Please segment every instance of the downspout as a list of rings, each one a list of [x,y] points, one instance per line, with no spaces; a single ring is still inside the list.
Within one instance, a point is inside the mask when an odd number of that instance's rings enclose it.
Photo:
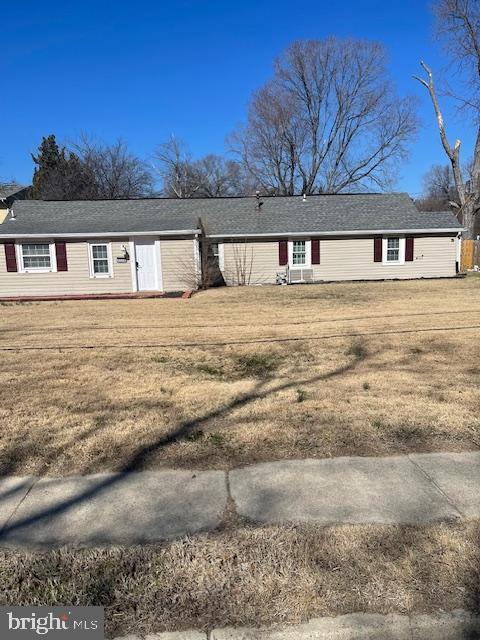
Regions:
[[[196,259],[196,271],[198,275],[197,280],[199,287],[203,289],[205,288],[204,276],[206,267],[206,263],[208,252],[208,248],[206,245],[206,235],[204,225],[200,216],[198,219],[197,228],[200,229],[200,233],[196,237],[197,254]]]

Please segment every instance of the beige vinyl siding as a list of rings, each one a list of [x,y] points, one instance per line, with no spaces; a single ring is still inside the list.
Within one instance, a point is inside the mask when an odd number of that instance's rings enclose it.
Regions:
[[[113,277],[103,278],[91,278],[89,268],[88,241],[66,242],[68,271],[64,272],[38,273],[7,273],[4,246],[0,247],[0,296],[42,295],[132,292],[131,262],[116,264],[116,256],[123,256],[122,244],[128,247],[128,238],[111,243]]]
[[[336,238],[332,239],[320,238],[321,265],[312,265],[315,280],[350,280],[437,277],[450,277],[456,275],[456,242],[453,236],[422,236],[414,238],[414,260],[403,264],[385,264],[373,261],[373,238]],[[287,267],[278,265],[278,239],[269,241],[254,241],[242,243],[224,242],[224,266],[223,273],[227,285],[237,284],[236,265],[239,262],[245,265],[247,272],[251,268],[250,284],[262,284],[275,283],[277,272],[285,271]]]
[[[38,273],[7,273],[4,248],[0,246],[0,296],[47,295],[102,293],[121,293],[133,291],[131,262],[116,263],[116,257],[123,255],[122,244],[129,248],[129,237],[111,242],[113,276],[105,278],[91,278],[90,273],[88,247],[89,241],[81,240],[66,243],[68,271],[64,272]],[[174,239],[160,239],[161,264],[163,285],[162,291],[182,291],[194,286],[195,263],[194,258],[194,242],[192,238],[178,238]],[[104,242],[102,238],[97,242]]]
[[[315,280],[351,280],[434,277],[443,277],[454,276],[456,272],[456,243],[454,238],[442,236],[432,236],[428,237],[414,237],[414,260],[403,264],[385,264],[373,261],[373,238],[330,239],[320,239],[320,248],[321,264],[313,266]]]
[[[194,239],[190,238],[183,238],[181,239],[161,239],[160,244],[161,263],[163,279],[163,291],[182,291],[196,288],[195,254],[194,245]]]
[[[243,274],[245,274],[246,284],[271,284],[276,282],[276,273],[285,268],[278,265],[278,243],[273,241],[257,242],[224,242],[224,263],[223,274],[226,284],[230,286],[244,283],[238,281],[243,279]]]

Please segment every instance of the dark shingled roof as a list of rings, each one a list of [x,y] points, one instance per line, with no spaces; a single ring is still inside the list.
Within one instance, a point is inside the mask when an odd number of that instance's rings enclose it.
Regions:
[[[68,201],[40,201],[30,200],[18,201],[14,203],[15,220],[7,219],[0,227],[0,235],[8,233],[29,234],[57,234],[127,233],[181,230],[192,231],[198,228],[198,215],[188,211],[179,211],[175,205],[177,200],[145,199],[126,200]],[[164,206],[168,203],[173,206]]]
[[[14,206],[16,220],[6,220],[0,227],[0,234],[66,234],[123,233],[194,230],[198,228],[198,220],[201,219],[207,234],[216,236],[346,232],[445,229],[459,230],[461,226],[453,214],[447,212],[437,213],[419,212],[407,194],[352,194],[308,196],[304,202],[302,196],[280,197],[263,197],[261,210],[256,210],[256,197],[203,199],[156,199],[81,201],[17,201]]]
[[[0,188],[0,199],[6,199],[21,193],[22,192],[29,188],[21,184],[15,183],[11,183],[9,184],[3,184]]]
[[[260,198],[263,203],[260,211],[256,210],[254,197],[228,201],[228,206],[221,207],[221,201],[217,201],[215,207],[208,207],[208,201],[203,201],[205,210],[202,216],[207,234],[216,235],[242,234],[325,233],[385,230],[402,230],[451,228],[456,229],[462,227],[451,213],[436,214],[432,215],[418,211],[410,197],[405,192],[391,194],[344,194],[307,196],[304,202],[303,196]]]

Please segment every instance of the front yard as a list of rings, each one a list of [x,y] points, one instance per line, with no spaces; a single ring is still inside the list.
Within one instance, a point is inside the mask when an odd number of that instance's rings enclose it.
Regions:
[[[0,362],[0,474],[65,474],[166,467],[223,468],[281,458],[392,454],[412,451],[471,450],[480,447],[478,388],[480,380],[480,277],[461,280],[345,284],[212,290],[185,300],[95,301],[1,305]],[[475,520],[415,526],[258,526],[227,510],[217,530],[145,547],[69,548],[41,553],[0,549],[0,581],[4,587],[1,604],[99,604],[105,606],[107,638],[120,634],[244,624],[251,625],[300,622],[310,617],[355,612],[399,613],[478,608],[479,521]]]
[[[65,474],[166,467],[229,468],[254,462],[287,458],[356,455],[385,455],[412,451],[471,450],[480,447],[480,415],[478,411],[478,386],[480,382],[480,278],[472,276],[462,280],[393,282],[220,289],[197,294],[190,300],[145,300],[2,304],[0,344],[0,474]]]
[[[124,634],[146,634],[167,630],[222,627],[228,625],[266,625],[302,622],[312,617],[331,616],[361,611],[373,613],[427,613],[457,609],[478,610],[480,546],[480,521],[465,523],[448,523],[417,527],[374,525],[328,527],[246,527],[184,538],[152,547],[69,549],[39,553],[0,551],[0,579],[3,589],[2,605],[101,605],[105,607],[106,637],[114,638]]]

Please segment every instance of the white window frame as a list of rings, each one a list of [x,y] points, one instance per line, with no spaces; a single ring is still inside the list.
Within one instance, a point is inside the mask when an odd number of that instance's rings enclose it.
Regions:
[[[383,265],[403,265],[405,262],[405,236],[401,236],[397,234],[393,235],[384,236],[382,243],[382,253],[383,259],[382,261]],[[387,260],[388,252],[388,238],[399,238],[399,259],[395,261],[391,260]]]
[[[224,272],[224,242],[221,240],[215,240],[215,241],[211,243],[213,256],[217,258],[220,271]],[[217,256],[213,250],[213,245],[216,244],[217,246]]]
[[[297,238],[293,239],[288,239],[288,265],[290,269],[306,269],[311,268],[311,240],[306,238]],[[304,241],[305,243],[305,260],[306,260],[304,264],[293,264],[293,242]]]
[[[16,253],[18,269],[18,273],[46,273],[57,272],[55,243],[50,240],[25,240],[27,241],[18,240],[16,243]],[[23,244],[28,244],[32,245],[39,244],[49,245],[50,267],[32,267],[24,268]]]
[[[111,241],[89,241],[88,246],[89,267],[90,277],[91,279],[104,278],[113,278],[113,269],[112,252]],[[94,273],[93,258],[92,246],[107,246],[108,273]]]

